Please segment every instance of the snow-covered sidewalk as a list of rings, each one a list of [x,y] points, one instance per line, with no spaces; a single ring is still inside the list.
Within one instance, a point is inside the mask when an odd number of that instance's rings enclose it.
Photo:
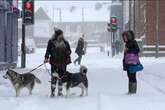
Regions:
[[[4,79],[0,77],[0,108],[3,110],[63,110],[121,110],[165,110],[165,85],[164,87],[165,79],[165,75],[163,71],[163,67],[165,66],[165,58],[156,59],[154,58],[142,58],[141,60],[144,65],[145,70],[138,74],[138,91],[136,95],[130,96],[126,95],[127,89],[127,78],[126,73],[122,71],[122,57],[120,56],[113,58],[106,56],[106,53],[100,53],[95,49],[89,49],[87,55],[83,59],[83,65],[87,66],[89,70],[88,72],[89,86],[89,95],[86,97],[79,97],[80,90],[77,88],[71,89],[71,93],[76,93],[68,98],[49,98],[50,92],[50,82],[49,84],[50,76],[43,67],[33,72],[35,75],[41,79],[42,83],[41,85],[36,85],[32,94],[34,95],[28,96],[28,92],[26,89],[21,92],[21,96],[16,98],[15,96],[15,92],[9,81]],[[37,66],[43,62],[44,54],[45,49],[38,49],[35,54],[27,55],[27,69],[17,69],[15,70],[21,73],[28,71],[33,68]],[[72,64],[68,66],[68,70],[73,72],[78,71],[79,67]],[[75,59],[76,55],[72,53],[72,61]],[[5,73],[2,72],[1,76]],[[18,66],[21,64],[19,62]]]

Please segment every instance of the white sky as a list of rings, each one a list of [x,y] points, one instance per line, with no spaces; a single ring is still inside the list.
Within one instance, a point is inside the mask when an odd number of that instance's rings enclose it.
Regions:
[[[59,21],[59,13],[58,8],[61,8],[62,12],[62,21],[82,21],[82,8],[84,8],[84,16],[85,14],[84,20],[87,21],[109,21],[110,11],[108,10],[108,6],[110,6],[111,1],[52,1],[54,0],[50,1],[41,0],[39,1],[35,1],[35,9],[36,11],[39,7],[43,7],[44,9],[52,20],[53,18],[53,7],[54,9],[54,21],[57,22]],[[95,10],[95,4],[99,2],[104,4],[102,8],[98,11]],[[69,10],[72,6],[74,6],[76,7],[75,11],[71,13]]]

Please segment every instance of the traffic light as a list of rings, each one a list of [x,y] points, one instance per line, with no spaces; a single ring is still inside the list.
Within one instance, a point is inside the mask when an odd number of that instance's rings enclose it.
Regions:
[[[117,17],[111,17],[111,21],[110,19],[111,25],[111,30],[113,31],[117,31],[118,27],[118,24]]]
[[[23,0],[23,22],[25,25],[29,25],[34,24],[34,0]]]

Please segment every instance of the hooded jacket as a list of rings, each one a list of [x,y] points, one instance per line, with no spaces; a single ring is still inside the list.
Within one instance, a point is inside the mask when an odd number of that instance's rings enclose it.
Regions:
[[[128,41],[126,42],[125,47],[127,50],[124,54],[123,63],[123,70],[128,71],[128,69],[130,65],[131,64],[125,64],[124,61],[125,63],[124,59],[125,61],[125,55],[128,53],[138,54],[140,51],[139,47],[136,40],[135,41],[134,33],[132,31],[129,31],[125,32],[125,33]]]
[[[127,53],[131,53],[138,54],[140,51],[139,47],[136,40],[135,41],[134,33],[132,31],[128,31],[127,34],[128,43],[127,41],[125,45],[125,46],[127,49]]]
[[[50,59],[50,64],[55,65],[66,65],[70,63],[71,63],[71,59],[70,57],[71,53],[71,49],[68,41],[67,41],[63,38],[61,42],[58,42],[57,40],[57,36],[61,34],[62,31],[58,31],[58,33],[56,30],[56,32],[53,36],[48,42],[47,48],[46,50],[45,57],[46,59]],[[62,43],[62,49],[61,47],[60,49],[61,46],[58,45],[61,45]]]

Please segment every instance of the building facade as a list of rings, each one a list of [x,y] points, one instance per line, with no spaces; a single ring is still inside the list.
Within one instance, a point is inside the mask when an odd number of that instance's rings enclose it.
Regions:
[[[164,38],[165,30],[165,18],[164,20],[165,14],[165,1],[163,0],[131,0],[127,1],[124,1],[123,12],[124,10],[124,30],[126,30],[130,29],[134,31],[136,36],[136,39],[140,39],[138,40],[144,45],[141,45],[142,53],[142,55],[147,56],[165,56],[165,36]]]
[[[18,17],[19,10],[15,7],[13,7],[12,1],[2,0],[0,0],[0,40],[0,49],[1,53],[0,58],[0,70],[11,67],[15,67],[17,63],[18,49]]]
[[[165,32],[165,18],[164,20],[165,14],[165,1],[163,0],[130,0],[129,5],[130,8],[129,9],[130,16],[129,19],[130,24],[129,28],[135,31],[137,38],[142,38],[145,44],[148,45],[155,45],[157,41],[157,30],[159,34],[158,36],[159,40],[160,41],[158,41],[160,45],[165,45],[165,36],[164,38]],[[157,28],[158,25],[158,30]],[[157,10],[158,8],[158,12]]]

